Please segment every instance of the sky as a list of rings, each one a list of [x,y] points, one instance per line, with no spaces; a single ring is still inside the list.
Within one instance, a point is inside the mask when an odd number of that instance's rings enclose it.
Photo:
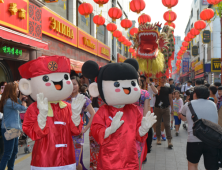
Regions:
[[[136,13],[131,11],[129,13],[129,18],[132,20],[136,20],[137,23],[136,28],[138,25],[138,18],[140,15],[144,13],[149,15],[151,18],[151,23],[154,23],[159,22],[163,24],[161,25],[164,25],[166,21],[163,18],[163,14],[169,9],[162,4],[162,0],[144,0],[146,3],[146,8],[139,14]],[[184,39],[185,35],[185,31],[191,12],[191,8],[192,0],[179,0],[178,4],[174,7],[171,9],[177,14],[177,18],[174,22],[176,26],[174,35],[177,36],[181,36],[182,40]]]

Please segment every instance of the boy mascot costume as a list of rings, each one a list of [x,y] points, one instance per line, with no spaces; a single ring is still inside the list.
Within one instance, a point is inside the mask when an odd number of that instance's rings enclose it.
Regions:
[[[145,118],[143,117],[138,108],[132,104],[139,100],[141,92],[138,83],[138,62],[134,59],[128,59],[123,63],[112,63],[100,68],[96,62],[90,61],[85,62],[82,68],[82,74],[86,77],[96,81],[89,86],[89,91],[92,97],[96,97],[100,96],[106,104],[99,109],[95,115],[90,129],[93,136],[100,146],[99,157],[98,159],[97,170],[139,170],[139,164],[136,146],[136,140],[142,142],[146,140],[148,131],[156,121],[156,116],[152,113],[148,112]]]
[[[73,86],[70,77],[70,61],[68,58],[61,56],[42,56],[19,67],[19,71],[22,78],[19,83],[19,88],[22,93],[30,96],[33,100],[37,101],[28,107],[23,124],[23,131],[35,142],[32,154],[31,170],[76,170],[74,146],[72,140],[72,136],[80,134],[83,123],[80,116],[82,108],[85,102],[84,95],[78,95],[73,101],[71,105],[62,101],[70,96],[73,90]]]

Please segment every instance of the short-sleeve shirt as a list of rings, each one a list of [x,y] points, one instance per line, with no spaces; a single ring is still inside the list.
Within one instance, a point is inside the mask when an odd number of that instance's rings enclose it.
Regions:
[[[139,100],[135,103],[133,104],[137,105],[141,113],[143,114],[143,112],[145,100],[150,99],[150,95],[149,95],[148,91],[144,90],[141,89],[141,96]]]
[[[159,92],[156,96],[156,98],[155,107],[159,107],[160,102],[162,102],[162,105],[160,106],[164,107],[168,107],[170,104],[169,98],[169,94],[173,93],[172,92],[171,88],[166,86],[163,87],[162,86]]]
[[[205,119],[217,124],[218,124],[218,115],[216,105],[215,103],[209,100],[201,99],[197,99],[199,100],[192,100],[191,103],[196,114],[199,120],[200,119]],[[193,121],[191,117],[192,115],[188,106],[188,102],[187,102],[182,109],[181,114],[186,117],[188,125],[188,138],[187,142],[203,142],[197,138],[193,134],[193,128],[192,130],[193,125]]]

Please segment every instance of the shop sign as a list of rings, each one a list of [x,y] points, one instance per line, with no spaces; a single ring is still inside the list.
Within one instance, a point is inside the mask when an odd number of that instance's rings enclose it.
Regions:
[[[73,70],[77,73],[81,73],[82,71],[81,70],[84,63],[84,62],[79,61],[71,59],[70,60],[70,66],[71,70]]]
[[[221,72],[221,62],[220,58],[212,58],[211,61],[211,72]]]
[[[211,32],[209,30],[205,30],[204,29],[203,34],[202,42],[206,44],[210,43],[211,39]]]
[[[117,56],[117,62],[119,63],[123,63],[126,59],[127,58],[118,53]]]
[[[184,58],[183,61],[182,70],[183,74],[186,73],[190,72],[189,71],[189,59],[188,58]]]
[[[0,3],[0,13],[1,11],[0,18],[0,24],[2,25],[13,29],[24,33],[28,33],[29,31],[29,0],[7,0],[3,2],[5,3]]]
[[[191,62],[191,69],[194,70],[195,69],[195,65],[198,63],[198,59],[197,59]]]
[[[98,51],[97,52],[98,42],[96,41],[99,41],[90,35],[86,33],[79,28],[78,29],[78,48],[79,48],[93,54],[97,55]]]
[[[104,44],[102,42],[98,41],[98,56],[104,59],[109,60],[110,60],[110,55],[111,51],[110,53],[110,48]]]
[[[3,46],[5,47],[1,47],[0,50],[1,53],[14,55],[17,56],[21,56],[22,54],[22,50],[21,50],[11,47]]]
[[[48,8],[47,7],[43,7],[42,12],[42,33],[56,39],[71,45],[77,47],[77,27],[75,26],[71,23],[57,14],[52,11]]]
[[[192,49],[192,56],[197,56],[198,54],[198,46],[193,46]]]
[[[199,60],[199,62],[195,64],[195,75],[199,74],[204,72],[204,63],[202,59],[200,62]]]

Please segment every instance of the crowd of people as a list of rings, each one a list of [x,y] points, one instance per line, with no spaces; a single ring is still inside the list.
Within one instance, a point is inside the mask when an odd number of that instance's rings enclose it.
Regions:
[[[188,103],[191,102],[197,114],[198,118],[203,118],[209,120],[222,126],[222,87],[220,83],[216,83],[213,85],[209,85],[208,83],[201,79],[196,80],[195,86],[192,86],[192,82],[188,81],[183,85],[180,83],[174,83],[174,79],[167,79],[164,75],[159,82],[145,76],[138,72],[138,80],[141,91],[141,98],[135,103],[144,118],[149,110],[157,116],[157,121],[149,131],[147,140],[143,143],[137,141],[136,145],[139,162],[139,169],[141,170],[143,162],[145,164],[147,160],[146,155],[151,152],[152,144],[152,140],[157,140],[157,145],[161,145],[161,142],[167,140],[169,149],[173,149],[172,131],[175,127],[175,136],[179,137],[179,131],[182,121],[185,121],[184,126],[188,125],[187,153],[188,167],[189,170],[197,170],[198,165],[201,155],[204,155],[204,164],[207,169],[218,170],[217,159],[217,150],[205,144],[192,134],[193,121],[191,118],[191,113],[188,107]],[[1,101],[0,104],[1,131],[4,143],[4,153],[1,159],[0,166],[0,170],[4,170],[7,166],[9,170],[14,170],[14,164],[18,150],[18,137],[11,140],[6,140],[4,134],[7,130],[13,128],[22,130],[22,122],[25,112],[30,104],[32,103],[31,99],[21,93],[18,87],[18,81],[8,83],[6,82],[0,82],[1,89],[0,96]],[[65,101],[69,103],[80,93],[85,95],[85,103],[82,109],[81,116],[84,123],[81,133],[77,136],[72,137],[75,150],[76,166],[78,170],[87,170],[83,163],[83,154],[84,134],[89,130],[90,150],[90,170],[96,170],[100,146],[93,137],[90,131],[90,127],[94,116],[99,108],[105,104],[100,96],[95,98],[91,97],[88,90],[91,80],[86,78],[82,75],[71,72],[70,76],[73,86],[73,92]]]

